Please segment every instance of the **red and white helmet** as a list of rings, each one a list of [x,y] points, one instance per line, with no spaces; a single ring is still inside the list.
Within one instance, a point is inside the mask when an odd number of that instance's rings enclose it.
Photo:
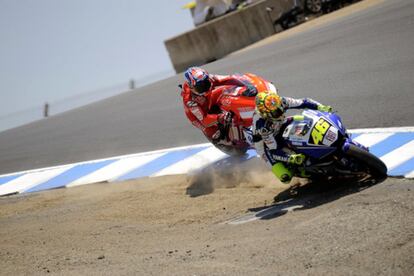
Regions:
[[[187,83],[194,93],[198,95],[202,95],[209,91],[211,91],[210,90],[212,86],[212,82],[209,75],[207,71],[199,67],[190,67],[185,71],[184,75]]]

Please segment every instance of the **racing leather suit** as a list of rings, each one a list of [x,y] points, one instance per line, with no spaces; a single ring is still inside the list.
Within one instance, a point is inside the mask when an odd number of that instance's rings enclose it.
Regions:
[[[279,146],[277,141],[281,138],[278,135],[282,127],[290,122],[294,117],[290,117],[284,118],[284,115],[279,121],[265,120],[256,112],[254,112],[252,129],[253,133],[253,141],[258,155],[264,159],[268,165],[272,166],[279,162],[287,163],[290,155],[295,153],[291,151],[290,154],[287,149]],[[289,109],[305,109],[305,108],[317,110],[321,104],[318,102],[308,98],[300,99],[296,99],[288,97],[281,97],[283,106],[285,111]]]
[[[221,111],[215,108],[216,104],[224,89],[220,89],[220,86],[231,85],[242,87],[246,87],[246,91],[251,95],[255,95],[257,92],[255,88],[246,76],[242,75],[216,75],[210,74],[210,79],[212,82],[212,86],[209,91],[201,96],[192,93],[190,88],[186,82],[183,83],[181,94],[184,106],[184,110],[187,117],[193,125],[201,130],[210,141],[217,142],[222,138],[221,127],[219,123],[219,116]]]

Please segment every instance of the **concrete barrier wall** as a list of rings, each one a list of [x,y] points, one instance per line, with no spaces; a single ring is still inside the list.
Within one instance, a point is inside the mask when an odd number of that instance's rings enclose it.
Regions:
[[[264,0],[254,4],[242,10],[233,12],[208,22],[190,31],[164,41],[174,68],[178,74],[190,66],[197,65],[201,65],[223,57],[228,54],[267,37],[275,33],[273,22],[282,15],[284,10],[288,10],[293,4],[294,0]],[[273,7],[272,11],[267,11],[266,7]]]

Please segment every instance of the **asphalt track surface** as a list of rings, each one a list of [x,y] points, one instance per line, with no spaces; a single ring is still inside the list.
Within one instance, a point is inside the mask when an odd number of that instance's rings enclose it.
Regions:
[[[300,33],[294,34],[289,38],[233,55],[205,66],[209,71],[214,73],[253,72],[275,82],[282,94],[294,97],[310,97],[332,106],[339,112],[348,128],[414,126],[414,2],[405,0],[379,1],[380,4]],[[207,142],[201,133],[190,125],[184,115],[177,85],[183,80],[182,74],[115,97],[24,126],[0,133],[0,174],[113,156]]]

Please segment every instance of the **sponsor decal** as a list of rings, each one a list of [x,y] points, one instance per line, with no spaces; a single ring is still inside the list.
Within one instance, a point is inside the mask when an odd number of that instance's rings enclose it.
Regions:
[[[194,115],[199,121],[203,120],[203,115],[199,108],[198,107],[194,107],[190,109],[192,110],[191,111]]]
[[[189,101],[188,103],[187,101],[187,106],[190,107],[196,107],[197,105],[197,103],[193,101]]]
[[[284,157],[276,155],[273,155],[273,158],[278,161],[287,162],[288,162],[289,158],[288,160],[288,157]]]
[[[327,131],[330,128],[331,124],[327,121],[322,118],[318,120],[318,121],[315,125],[312,131],[310,136],[309,143],[317,145],[321,145],[323,144],[322,142]]]
[[[325,137],[328,141],[332,143],[336,141],[337,137],[336,133],[332,131],[329,129]]]
[[[302,134],[302,130],[303,130],[302,126],[298,125],[295,127],[295,135],[297,136],[301,136]]]

